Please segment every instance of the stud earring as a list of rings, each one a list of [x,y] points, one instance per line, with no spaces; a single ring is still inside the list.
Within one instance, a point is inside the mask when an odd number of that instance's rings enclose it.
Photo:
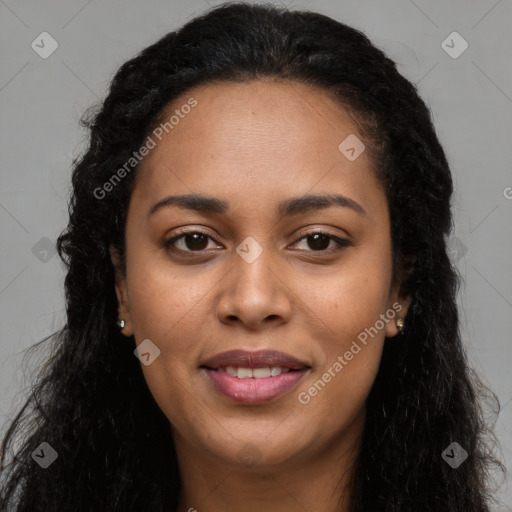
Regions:
[[[122,331],[125,329],[126,323],[123,319],[121,319],[117,321],[116,324],[118,328],[124,336],[129,337],[131,337],[133,334],[134,333],[130,330]]]
[[[402,333],[404,328],[404,323],[403,319],[399,317],[399,318],[396,319],[396,326],[398,329],[400,333]]]

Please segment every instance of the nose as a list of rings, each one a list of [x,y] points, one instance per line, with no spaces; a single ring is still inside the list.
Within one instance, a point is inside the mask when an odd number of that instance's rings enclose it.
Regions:
[[[277,263],[272,261],[271,250],[265,249],[256,260],[249,263],[234,252],[230,271],[219,284],[221,288],[220,294],[217,304],[217,317],[223,324],[241,324],[247,329],[252,331],[264,329],[271,325],[275,326],[289,322],[291,314],[293,294],[287,283],[286,273],[279,269]]]

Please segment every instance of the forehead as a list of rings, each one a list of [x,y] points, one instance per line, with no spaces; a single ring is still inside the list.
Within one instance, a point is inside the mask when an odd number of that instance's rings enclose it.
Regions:
[[[249,82],[224,82],[207,84],[193,88],[174,100],[163,112],[161,118],[164,123],[172,118],[172,122],[158,132],[159,136],[150,135],[156,143],[139,168],[134,196],[137,201],[157,201],[165,192],[198,193],[220,196],[236,190],[237,196],[264,199],[337,189],[340,193],[356,195],[360,201],[370,200],[371,192],[375,193],[379,186],[371,169],[373,164],[365,150],[352,162],[339,148],[344,140],[365,142],[350,113],[328,91],[297,82],[269,80],[256,80]],[[184,108],[192,102],[196,102],[193,108]]]

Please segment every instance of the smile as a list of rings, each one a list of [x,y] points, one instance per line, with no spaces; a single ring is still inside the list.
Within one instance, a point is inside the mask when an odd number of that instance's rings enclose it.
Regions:
[[[236,370],[237,375],[232,375],[227,371],[222,371],[206,368],[203,369],[216,391],[236,402],[243,404],[258,404],[271,401],[285,394],[293,389],[304,376],[309,369],[297,370],[289,370],[282,372],[280,367],[251,369],[247,368],[240,368],[236,369],[231,367],[232,373]],[[275,376],[268,375],[274,370]]]

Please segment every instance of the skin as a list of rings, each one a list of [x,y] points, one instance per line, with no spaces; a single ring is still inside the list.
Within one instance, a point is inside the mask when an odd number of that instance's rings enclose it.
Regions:
[[[191,89],[168,106],[169,116],[192,96],[198,103],[143,159],[130,202],[126,228],[127,275],[117,271],[116,286],[120,317],[127,323],[122,333],[134,336],[137,345],[148,337],[161,351],[151,365],[141,367],[154,399],[170,421],[184,487],[178,511],[219,512],[229,510],[260,511],[333,511],[340,498],[346,511],[352,494],[348,478],[360,445],[365,419],[365,402],[378,370],[385,336],[394,337],[399,331],[391,319],[307,404],[299,403],[298,394],[307,391],[344,354],[361,332],[370,327],[396,302],[402,306],[399,316],[404,319],[410,299],[399,296],[398,285],[392,282],[391,237],[387,199],[373,172],[368,150],[350,162],[337,147],[351,133],[363,140],[353,119],[326,91],[299,83],[266,79],[243,83],[210,83]],[[256,405],[241,405],[219,394],[199,366],[209,357],[230,349],[267,349],[280,350],[307,362],[312,367],[293,390],[269,402]],[[313,210],[282,219],[277,216],[277,203],[291,197],[325,193],[346,195],[364,208],[364,215],[345,205]],[[166,196],[193,193],[211,196],[229,202],[227,214],[192,211],[169,205],[148,217],[149,207]],[[252,264],[241,258],[235,250],[250,235],[264,250]],[[175,235],[179,227],[208,234],[199,248],[190,237],[174,241],[175,253],[161,244]],[[351,243],[335,252],[339,245],[332,239],[318,248],[304,230],[334,235]],[[257,456],[250,466],[239,455],[249,449]],[[111,246],[112,263],[118,269],[119,260]]]

